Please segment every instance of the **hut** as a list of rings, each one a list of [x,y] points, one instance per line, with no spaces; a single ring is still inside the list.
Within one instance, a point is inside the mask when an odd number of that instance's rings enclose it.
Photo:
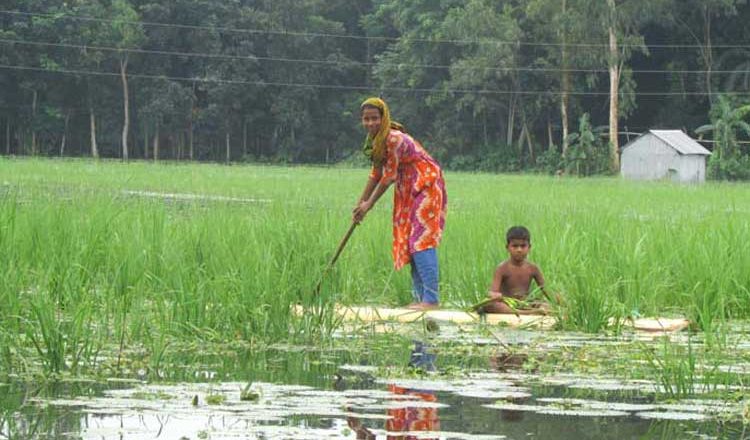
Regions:
[[[650,130],[627,144],[622,151],[621,160],[621,173],[623,177],[635,180],[650,180],[667,179],[675,182],[698,183],[705,181],[706,159],[711,153],[697,142],[680,130]]]

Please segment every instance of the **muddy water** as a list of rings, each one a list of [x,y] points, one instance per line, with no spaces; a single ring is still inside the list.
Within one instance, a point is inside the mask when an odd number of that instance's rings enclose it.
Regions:
[[[0,438],[141,439],[376,439],[399,438],[446,439],[684,439],[743,438],[747,411],[745,389],[730,382],[703,387],[696,383],[692,395],[665,399],[657,375],[634,373],[643,363],[635,357],[639,350],[657,350],[665,342],[636,335],[613,337],[503,331],[501,335],[442,328],[440,335],[419,335],[418,331],[381,339],[375,334],[362,335],[361,346],[349,335],[340,339],[336,348],[324,351],[279,346],[262,355],[259,362],[239,355],[236,363],[217,363],[209,357],[176,375],[155,374],[123,380],[59,383],[55,386],[0,385]],[[723,369],[743,368],[741,347],[735,365],[722,364]],[[673,337],[668,344],[687,344],[687,336]],[[616,366],[622,364],[632,372],[627,378]]]

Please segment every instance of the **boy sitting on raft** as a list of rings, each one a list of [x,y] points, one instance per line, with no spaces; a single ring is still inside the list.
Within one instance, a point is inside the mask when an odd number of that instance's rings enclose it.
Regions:
[[[531,247],[530,233],[526,227],[520,226],[513,226],[506,232],[506,248],[509,254],[509,258],[501,263],[495,271],[489,293],[490,301],[486,302],[476,309],[478,313],[491,313],[537,315],[544,315],[549,313],[549,304],[538,302],[517,306],[519,301],[524,301],[529,294],[532,279],[548,299],[549,297],[544,289],[544,278],[539,268],[534,264],[526,260]]]

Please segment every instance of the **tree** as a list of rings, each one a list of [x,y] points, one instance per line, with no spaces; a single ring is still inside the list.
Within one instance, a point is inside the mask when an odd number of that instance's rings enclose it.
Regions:
[[[436,2],[432,1],[401,2],[394,0],[375,1],[373,12],[363,20],[369,33],[389,38],[383,52],[376,56],[377,64],[372,72],[380,92],[389,99],[411,131],[428,134],[421,136],[427,141],[438,139],[430,148],[438,157],[450,151],[457,155],[482,154],[491,144],[495,148],[513,144],[516,138],[515,126],[530,124],[523,115],[534,113],[522,111],[525,99],[518,92],[525,80],[515,71],[519,64],[519,47],[515,42],[521,38],[521,31],[514,17],[517,9],[486,0]],[[517,138],[526,139],[531,130],[524,130]],[[411,93],[408,89],[420,90]]]
[[[148,157],[156,149],[158,158],[213,160],[334,161],[358,153],[362,135],[357,123],[357,105],[366,95],[381,95],[391,103],[395,115],[445,166],[465,169],[516,170],[534,167],[540,156],[551,170],[570,151],[570,121],[588,112],[591,126],[610,125],[608,156],[610,170],[617,170],[619,124],[626,124],[638,131],[651,126],[679,126],[687,131],[708,119],[710,96],[750,91],[745,41],[750,41],[750,8],[745,0],[515,0],[509,3],[486,0],[270,0],[217,2],[201,0],[78,0],[59,3],[51,0],[11,0],[0,20],[0,151],[9,154],[90,154],[94,156]],[[634,91],[669,94],[659,99],[643,99]],[[680,50],[660,46],[649,53],[650,44],[682,45]],[[738,141],[739,161],[745,156]]]
[[[607,162],[606,154],[603,154],[598,141],[599,137],[599,129],[594,129],[591,125],[590,118],[588,113],[584,113],[579,120],[579,129],[577,133],[573,133],[569,135],[569,154],[564,158],[563,162],[567,172],[581,176],[597,174],[603,171],[607,166]]]
[[[606,3],[596,0],[575,0],[575,5],[581,13],[587,13],[590,18],[579,24],[588,28],[587,33],[602,41],[606,41],[605,50],[598,52],[609,73],[609,172],[614,173],[619,172],[619,123],[625,104],[632,109],[634,102],[631,98],[622,103],[621,99],[624,95],[621,87],[624,77],[628,77],[626,64],[635,52],[649,54],[640,29],[656,17],[661,17],[672,5],[672,0],[607,0]]]
[[[713,26],[715,20],[722,19],[736,15],[739,6],[745,4],[747,0],[687,0],[677,3],[678,10],[677,21],[681,34],[687,34],[692,41],[697,44],[699,55],[705,70],[705,88],[709,102],[713,103],[714,89],[714,80],[713,71],[715,66],[713,41],[715,32]]]
[[[709,132],[714,134],[714,150],[709,165],[709,177],[730,179],[745,178],[750,177],[750,171],[740,165],[742,161],[748,162],[748,157],[739,149],[738,136],[742,134],[750,138],[750,124],[746,121],[750,113],[750,104],[739,104],[725,95],[720,95],[711,110],[711,123],[701,126],[695,130],[696,134],[702,135]]]
[[[580,69],[593,68],[596,64],[591,62],[588,51],[575,51],[575,43],[586,42],[585,27],[579,24],[586,22],[585,11],[577,9],[571,0],[527,0],[525,9],[530,37],[536,41],[544,41],[552,43],[541,47],[542,52],[534,61],[534,65],[552,70],[559,69],[559,75],[557,87],[559,91],[559,106],[561,127],[560,140],[562,157],[567,156],[569,133],[569,121],[571,113],[571,94],[578,81],[573,76],[572,68]],[[578,84],[579,88],[583,89],[585,85]]]
[[[144,123],[151,123],[153,128],[151,142],[151,158],[156,161],[162,158],[161,149],[161,138],[163,133],[179,133],[190,117],[190,103],[192,99],[192,94],[191,90],[178,83],[166,79],[158,80],[149,79],[147,83],[141,86],[141,95],[145,100],[140,107]],[[145,158],[149,158],[149,138],[144,129],[144,150],[143,154]],[[175,159],[181,159],[180,144],[177,152],[173,155]]]
[[[497,121],[499,126],[505,124],[505,145],[514,145],[514,131],[517,116],[522,129],[519,139],[519,146],[525,142],[524,136],[529,134],[527,115],[524,104],[525,97],[518,92],[524,82],[516,69],[520,62],[519,45],[512,43],[521,39],[522,31],[513,15],[515,11],[510,8],[499,9],[496,2],[484,0],[472,0],[463,6],[450,9],[441,27],[443,35],[449,39],[476,42],[467,45],[456,55],[452,57],[449,70],[450,78],[445,81],[445,88],[468,91],[460,94],[454,104],[459,111],[467,110],[476,118],[482,121],[482,135],[484,144],[498,143],[490,140],[487,125],[494,117],[503,116],[503,120]],[[492,95],[486,91],[494,91],[509,92],[504,95]]]
[[[138,48],[143,42],[145,38],[142,27],[139,23],[139,17],[137,13],[127,0],[113,0],[108,15],[112,20],[111,32],[109,38],[119,50],[117,59],[122,86],[123,102],[122,154],[123,160],[128,160],[129,156],[128,145],[128,135],[130,128],[130,96],[128,84],[127,70],[130,54],[129,49]]]
[[[71,70],[92,71],[99,71],[107,57],[107,53],[102,50],[89,48],[106,46],[109,39],[105,36],[108,31],[106,22],[95,20],[80,22],[73,21],[73,26],[66,27],[67,31],[64,35],[63,42],[80,46],[81,49],[75,52],[78,57],[70,59],[67,65]],[[88,124],[90,153],[93,158],[98,159],[100,155],[97,132],[97,124],[99,107],[105,107],[103,96],[105,87],[101,83],[100,79],[84,73],[75,78],[84,90],[85,106],[88,111]],[[59,19],[64,20],[66,16],[76,17],[83,16],[105,19],[108,15],[103,5],[97,1],[91,1],[65,6]]]

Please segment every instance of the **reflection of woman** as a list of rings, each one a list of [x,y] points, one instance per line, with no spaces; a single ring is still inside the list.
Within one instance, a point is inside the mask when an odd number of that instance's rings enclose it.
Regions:
[[[407,434],[401,435],[397,433],[430,432],[440,432],[440,423],[437,408],[429,408],[409,406],[408,400],[403,402],[404,406],[387,410],[388,419],[385,425],[388,440],[403,440],[428,439],[425,437]],[[438,402],[435,394],[429,391],[411,390],[390,384],[387,389],[395,394],[414,396],[425,402]],[[362,424],[358,418],[350,416],[347,420],[347,424],[355,433],[357,440],[374,440],[377,436]]]
[[[440,430],[440,423],[437,408],[411,407],[406,407],[387,410],[390,417],[386,422],[386,430],[390,433],[422,431],[437,432]],[[407,389],[391,384],[388,390],[396,394],[415,396],[426,402],[437,402],[437,398],[434,392],[413,390]],[[397,436],[389,435],[388,439],[415,439],[418,437],[412,436]]]
[[[439,165],[414,138],[407,134],[403,126],[391,120],[388,105],[380,98],[369,98],[361,106],[362,123],[367,131],[365,152],[372,161],[372,169],[366,186],[353,213],[353,221],[360,222],[392,183],[396,183],[393,214],[393,244],[392,251],[396,270],[410,262],[415,302],[408,307],[418,309],[436,308],[439,302],[438,281],[439,272],[436,249],[441,240],[444,227],[447,198],[442,170]]]
[[[396,399],[404,406],[388,409],[387,412],[388,418],[385,425],[388,440],[407,440],[426,439],[426,437],[410,435],[400,435],[397,433],[406,433],[418,431],[428,432],[440,432],[440,422],[436,405],[432,407],[422,407],[416,403],[421,402],[437,403],[437,396],[432,390],[407,389],[390,383],[387,390],[396,395],[413,396],[417,398],[408,397],[404,399]],[[426,371],[434,371],[436,358],[436,354],[430,350],[430,346],[420,341],[414,341],[415,345],[410,355],[409,366],[413,368],[420,368]],[[350,416],[347,419],[348,426],[355,432],[357,440],[376,440],[376,435],[362,424],[358,418]]]

